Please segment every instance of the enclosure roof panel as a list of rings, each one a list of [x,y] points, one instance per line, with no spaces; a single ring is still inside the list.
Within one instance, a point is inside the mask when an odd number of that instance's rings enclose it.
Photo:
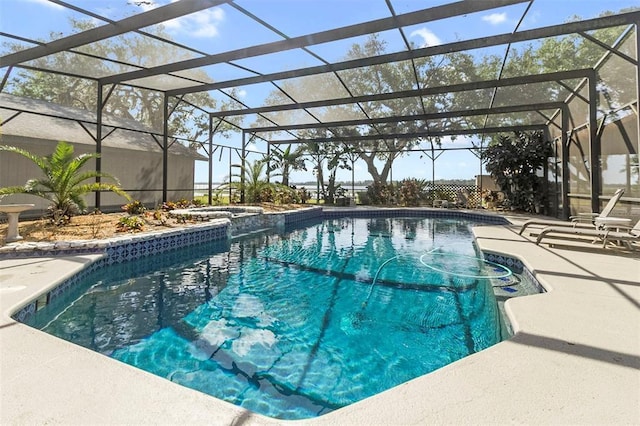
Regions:
[[[3,124],[2,132],[7,138],[16,137],[46,140],[52,140],[52,135],[56,135],[55,141],[62,140],[69,142],[95,146],[95,141],[90,134],[96,135],[95,113],[77,108],[65,107],[48,102],[18,97],[4,94],[0,94],[0,115],[5,119],[12,118],[7,122]],[[161,148],[152,136],[153,131],[140,125],[137,121],[105,115],[103,120],[105,133],[112,131],[103,141],[103,147],[142,151],[162,152]],[[169,153],[201,159],[205,158],[196,152],[179,143],[173,143]],[[17,113],[20,109],[30,111]]]
[[[119,88],[146,89],[155,93],[155,100],[129,99],[120,103],[135,112],[141,102],[161,103],[164,96],[191,102],[215,118],[233,119],[239,129],[282,127],[289,138],[286,126],[310,126],[345,121],[361,130],[382,133],[393,127],[390,120],[380,127],[373,120],[425,115],[441,112],[456,112],[445,117],[429,118],[417,128],[442,132],[458,128],[465,131],[479,122],[495,127],[504,122],[540,126],[559,109],[520,111],[517,106],[563,101],[581,90],[586,74],[559,75],[544,81],[539,76],[598,67],[603,57],[616,55],[616,69],[637,63],[637,49],[630,46],[640,14],[637,0],[559,2],[554,0],[416,1],[386,0],[302,0],[164,0],[148,1],[106,0],[99,2],[46,0],[36,1],[3,0],[0,4],[2,51],[0,66],[5,75],[1,91],[49,98],[46,90],[18,87],[39,70],[62,76],[71,84],[84,77],[92,91],[101,86],[107,102],[131,92]],[[544,45],[567,49],[562,59],[523,64],[524,53]],[[632,102],[628,91],[601,96],[598,102],[616,110]],[[488,119],[466,114],[465,110],[477,111],[498,108]],[[614,77],[614,68],[602,70],[603,82]]]

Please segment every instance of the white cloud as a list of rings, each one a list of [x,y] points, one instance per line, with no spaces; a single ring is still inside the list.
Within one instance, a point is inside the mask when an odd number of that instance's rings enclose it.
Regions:
[[[138,8],[142,10],[142,12],[146,12],[151,10],[162,6],[166,3],[161,0],[159,2],[152,0],[128,0],[126,4],[135,8]],[[171,1],[171,3],[173,2],[175,1]]]
[[[492,25],[497,25],[507,21],[507,16],[506,12],[502,12],[504,13],[491,13],[493,14],[483,16],[482,19],[483,21],[488,22]]]
[[[531,14],[529,14],[528,19],[531,23],[538,23],[541,17],[541,13],[538,11],[536,11]]]
[[[420,48],[421,47],[433,46],[442,44],[442,40],[438,37],[431,31],[425,27],[414,31],[410,34],[410,38],[416,36],[423,38],[423,43],[420,44]]]
[[[49,0],[27,0],[33,3],[35,3],[40,5],[43,6],[51,8],[52,9],[63,10],[67,9],[65,7],[48,1]]]
[[[164,22],[164,27],[170,32],[189,35],[197,38],[214,37],[218,35],[218,26],[225,18],[225,14],[222,8],[216,7],[216,8],[205,10]]]
[[[225,18],[224,10],[216,6],[215,8],[204,10],[178,18],[166,21],[162,23],[164,27],[169,33],[187,35],[198,38],[213,37],[218,36],[218,26]],[[174,3],[179,0],[162,1],[146,0],[137,0],[132,3],[144,12],[163,6],[169,3]]]
[[[241,89],[237,91],[236,94],[238,98],[246,98],[247,94],[247,91],[245,89]]]

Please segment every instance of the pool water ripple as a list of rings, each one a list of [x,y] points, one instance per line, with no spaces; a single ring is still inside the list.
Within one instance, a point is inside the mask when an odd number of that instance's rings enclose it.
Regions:
[[[234,241],[228,251],[212,246],[163,265],[161,258],[136,265],[115,266],[86,277],[86,291],[68,306],[43,308],[34,326],[160,376],[271,417],[289,419],[315,417],[360,400],[427,373],[499,342],[504,335],[493,287],[513,285],[512,281],[483,279],[440,272],[439,268],[455,271],[454,252],[465,258],[463,271],[475,270],[488,276],[502,269],[473,258],[472,222],[450,219],[342,219],[330,220],[279,235],[261,235]],[[435,250],[448,256],[430,255],[430,261],[447,260],[430,268],[420,263],[420,257]]]

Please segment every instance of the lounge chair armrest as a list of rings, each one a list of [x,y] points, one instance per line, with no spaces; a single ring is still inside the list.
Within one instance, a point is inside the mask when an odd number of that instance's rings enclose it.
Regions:
[[[593,224],[591,221],[587,222],[569,221],[554,220],[536,219],[532,219],[524,222],[521,227],[519,231],[519,235],[523,235],[524,231],[530,226],[543,226],[541,227],[557,226],[587,228],[593,228]]]
[[[591,222],[601,215],[598,213],[580,213],[576,215],[574,215],[569,217],[569,220],[573,222]]]
[[[602,228],[607,231],[610,231],[614,229],[618,231],[619,232],[628,232],[632,230],[633,226],[629,224],[630,225],[622,224],[615,224],[609,225],[603,224]]]

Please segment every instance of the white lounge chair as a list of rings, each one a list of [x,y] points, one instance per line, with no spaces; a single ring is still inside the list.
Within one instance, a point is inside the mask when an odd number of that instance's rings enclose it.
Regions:
[[[550,226],[559,227],[564,227],[585,229],[592,229],[596,228],[597,219],[608,217],[611,212],[623,194],[625,189],[619,188],[613,195],[600,213],[584,213],[576,215],[570,217],[570,221],[535,219],[529,220],[523,223],[519,232],[520,236],[529,226],[542,226],[546,227]]]
[[[560,227],[553,226],[547,227],[541,230],[536,240],[537,245],[545,238],[558,238],[576,236],[592,237],[596,241],[601,240],[603,249],[609,242],[616,241],[626,243],[631,250],[632,248],[631,242],[640,242],[640,219],[634,226],[627,231],[613,230],[622,228],[619,225],[614,228],[597,229],[595,228],[590,229],[567,227],[562,226]]]

